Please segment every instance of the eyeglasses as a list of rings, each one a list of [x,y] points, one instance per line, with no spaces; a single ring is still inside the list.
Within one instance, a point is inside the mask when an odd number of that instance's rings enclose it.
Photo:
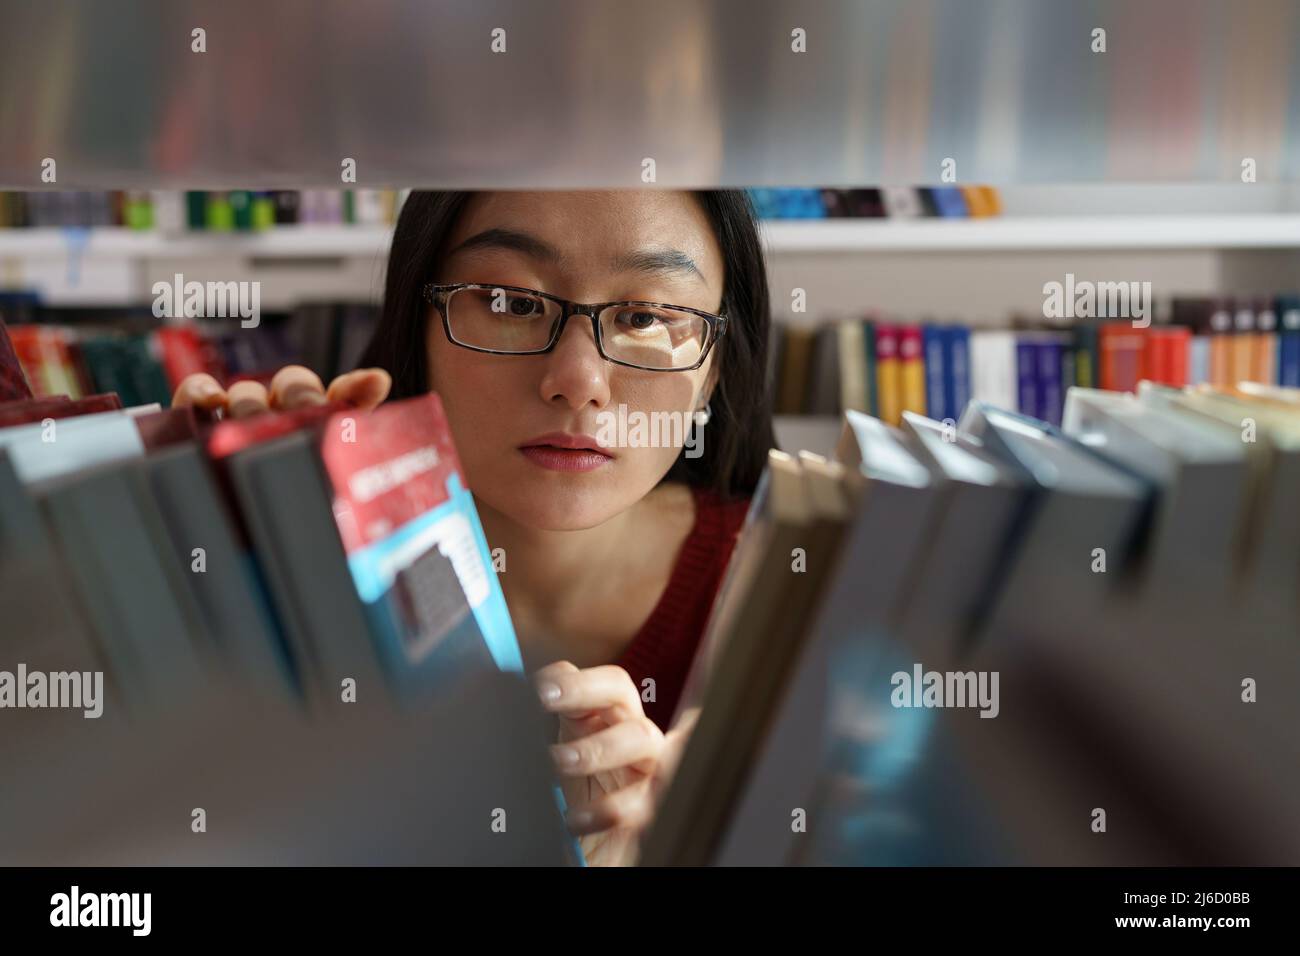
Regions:
[[[598,352],[605,360],[628,367],[654,371],[685,371],[699,368],[726,328],[727,317],[686,307],[643,301],[630,301],[589,304],[574,303],[540,291],[511,286],[460,283],[425,285],[424,298],[439,310],[448,340],[459,346],[488,354],[527,355],[548,353],[555,348],[571,315],[582,314],[590,319]]]

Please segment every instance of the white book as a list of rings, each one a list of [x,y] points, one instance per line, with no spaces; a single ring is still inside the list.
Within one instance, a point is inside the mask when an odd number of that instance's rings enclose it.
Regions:
[[[1016,351],[1016,334],[1009,330],[975,329],[970,334],[971,401],[984,402],[996,407],[1011,410],[1018,409]]]

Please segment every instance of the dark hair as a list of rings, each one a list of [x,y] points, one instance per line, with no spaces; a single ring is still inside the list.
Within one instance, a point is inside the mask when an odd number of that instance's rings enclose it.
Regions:
[[[706,429],[700,458],[679,457],[664,479],[712,489],[725,497],[751,496],[763,469],[768,450],[775,446],[766,378],[770,320],[766,270],[754,210],[747,194],[736,189],[694,192],[711,223],[724,260],[725,274],[722,310],[729,318],[728,329],[716,348],[717,383],[710,400],[712,416]],[[411,397],[437,387],[429,379],[425,329],[431,310],[420,294],[425,284],[436,279],[438,260],[456,221],[472,193],[445,191],[412,191],[402,207],[391,242],[381,319],[360,363],[386,369],[393,377],[392,399]]]

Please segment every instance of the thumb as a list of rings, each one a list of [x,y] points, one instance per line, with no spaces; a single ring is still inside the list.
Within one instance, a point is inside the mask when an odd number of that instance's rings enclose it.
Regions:
[[[391,376],[386,370],[379,368],[367,368],[353,371],[339,376],[331,382],[326,394],[329,401],[343,401],[363,410],[373,409],[386,398],[391,388],[392,382]]]

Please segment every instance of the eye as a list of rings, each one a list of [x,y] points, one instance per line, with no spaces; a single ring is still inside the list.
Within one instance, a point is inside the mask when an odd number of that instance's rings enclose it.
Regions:
[[[626,310],[620,316],[620,323],[635,331],[648,331],[664,320],[662,316],[655,312],[640,310]]]
[[[508,305],[510,314],[520,317],[526,317],[540,314],[542,310],[542,302],[534,298],[517,296],[509,298]]]

